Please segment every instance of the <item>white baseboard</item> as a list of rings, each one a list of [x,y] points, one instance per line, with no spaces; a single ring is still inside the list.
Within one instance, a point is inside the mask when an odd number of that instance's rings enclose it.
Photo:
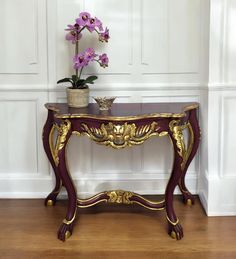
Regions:
[[[74,180],[75,185],[77,189],[78,196],[82,198],[91,196],[97,193],[102,191],[119,189],[128,190],[138,193],[142,195],[159,195],[165,193],[165,188],[167,184],[168,179],[137,179],[139,180],[131,179],[121,180],[117,179],[103,180],[94,179],[85,180],[82,179],[78,180]],[[0,198],[25,199],[44,198],[52,191],[54,184],[54,178],[53,180],[48,177],[44,179],[1,179],[0,184]],[[196,186],[196,181],[195,176],[191,178],[186,180],[186,184],[191,192],[195,195],[197,193]],[[180,194],[178,188],[176,188],[175,194]],[[65,191],[62,191],[62,196],[64,195]]]

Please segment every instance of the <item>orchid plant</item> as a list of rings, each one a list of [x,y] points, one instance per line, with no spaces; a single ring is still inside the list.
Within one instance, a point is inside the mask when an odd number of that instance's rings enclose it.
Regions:
[[[66,40],[70,41],[73,44],[75,44],[75,55],[73,58],[73,66],[75,70],[75,74],[70,77],[72,78],[65,78],[58,81],[57,83],[61,83],[68,82],[72,84],[72,88],[87,88],[87,84],[94,84],[94,80],[96,80],[98,76],[90,76],[85,79],[81,79],[83,69],[91,63],[96,61],[101,67],[106,68],[108,65],[109,60],[106,53],[101,54],[97,54],[93,48],[88,48],[83,51],[79,53],[79,42],[83,36],[82,33],[84,30],[88,30],[90,33],[97,32],[99,41],[104,42],[108,42],[110,37],[108,28],[103,29],[103,25],[101,21],[97,17],[93,17],[87,12],[81,12],[76,20],[74,25],[68,25],[66,29],[67,33],[66,36]]]

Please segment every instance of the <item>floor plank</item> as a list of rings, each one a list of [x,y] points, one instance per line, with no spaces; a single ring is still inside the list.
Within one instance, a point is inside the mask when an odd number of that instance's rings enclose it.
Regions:
[[[43,200],[0,200],[0,258],[42,258],[85,258],[89,259],[122,258],[135,259],[156,258],[186,259],[197,258],[201,259],[222,258],[236,258],[236,217],[207,217],[198,199],[196,199],[196,204],[190,207],[183,204],[180,197],[176,195],[175,200],[175,205],[178,216],[184,229],[184,238],[180,241],[176,241],[170,238],[167,234],[167,226],[164,211],[155,212],[147,210],[138,206],[132,206],[122,205],[118,206],[112,205],[99,205],[92,208],[80,210],[73,234],[66,242],[62,242],[57,239],[56,233],[61,222],[65,215],[67,201],[58,201],[55,207],[44,207]]]

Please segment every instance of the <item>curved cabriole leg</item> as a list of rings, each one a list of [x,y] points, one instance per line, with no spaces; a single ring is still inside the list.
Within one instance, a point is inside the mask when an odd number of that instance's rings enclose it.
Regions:
[[[48,111],[48,115],[47,120],[44,126],[43,131],[42,137],[43,139],[43,144],[45,152],[54,171],[55,177],[56,183],[55,181],[55,186],[53,190],[47,197],[45,200],[45,204],[46,206],[50,206],[55,205],[56,199],[60,191],[62,185],[58,171],[57,165],[55,163],[53,151],[53,136],[54,126],[53,122],[54,122],[53,116],[53,111],[49,110]]]
[[[182,127],[178,125],[179,121],[172,120],[169,125],[170,127],[170,133],[169,131],[170,138],[173,144],[174,152],[174,162],[172,171],[171,176],[167,185],[165,194],[166,208],[166,216],[168,224],[168,233],[171,237],[176,239],[179,240],[183,237],[183,230],[175,213],[173,205],[173,194],[181,176],[182,170],[181,166],[183,162],[183,158],[185,150],[185,148],[183,140]]]
[[[59,127],[59,137],[57,145],[58,163],[59,161],[58,167],[60,175],[63,185],[66,189],[68,194],[68,205],[67,212],[66,216],[61,225],[58,231],[58,238],[63,241],[69,237],[72,233],[73,229],[73,225],[76,217],[77,201],[77,194],[72,180],[70,176],[67,168],[66,157],[66,146],[71,135],[71,122],[67,120],[65,120]]]
[[[195,155],[197,151],[199,146],[201,133],[197,118],[196,109],[190,111],[188,127],[189,133],[189,139],[188,150],[186,151],[186,155],[187,157],[184,169],[180,180],[178,184],[183,196],[183,202],[188,205],[190,205],[194,204],[194,198],[186,186],[185,182],[185,178],[187,170]]]

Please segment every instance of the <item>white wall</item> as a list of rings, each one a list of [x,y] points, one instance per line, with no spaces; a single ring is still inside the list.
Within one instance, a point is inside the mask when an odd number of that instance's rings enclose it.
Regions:
[[[195,101],[200,102],[200,122],[203,128],[203,143],[207,144],[206,139],[208,101],[207,97],[209,36],[209,2],[205,0],[109,0],[96,0],[92,1],[72,0],[1,0],[0,7],[1,36],[0,47],[0,116],[2,123],[0,130],[0,197],[13,197],[20,198],[45,197],[53,186],[54,178],[42,147],[41,132],[46,116],[46,109],[42,106],[47,102],[65,102],[65,88],[56,85],[57,80],[72,73],[70,60],[72,53],[71,46],[64,39],[66,25],[72,22],[80,11],[87,10],[97,16],[110,28],[111,40],[107,45],[96,44],[97,49],[108,53],[111,65],[105,70],[90,66],[86,73],[98,73],[99,79],[91,89],[91,96],[116,95],[118,102],[162,102]],[[73,137],[69,150],[69,158],[70,170],[78,188],[78,193],[83,196],[109,189],[120,188],[131,190],[144,194],[152,194],[163,193],[171,170],[172,151],[168,138],[149,140],[143,145],[118,151],[99,146],[85,138],[78,139]],[[193,193],[198,193],[198,182],[201,187],[205,170],[206,149],[202,148],[189,168],[187,184]],[[93,43],[93,36],[88,34],[80,49]],[[233,106],[232,101],[227,99],[226,110]],[[232,165],[226,160],[227,168]]]
[[[208,111],[208,138],[203,144],[207,151],[208,146],[208,159],[203,159],[201,173],[199,188],[200,196],[208,215],[236,215],[236,158],[235,160],[236,148],[235,134],[236,126],[235,114],[236,106],[236,34],[235,28],[236,24],[236,1],[232,0],[211,0],[210,21],[210,51],[209,74],[209,87],[208,98],[209,102]]]

